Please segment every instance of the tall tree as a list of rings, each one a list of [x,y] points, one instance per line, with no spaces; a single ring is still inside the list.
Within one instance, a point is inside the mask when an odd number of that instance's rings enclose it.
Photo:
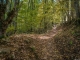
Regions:
[[[79,0],[75,1],[77,0],[74,0],[74,6],[76,13],[76,18],[80,18],[80,11],[79,8],[80,10],[79,5]]]
[[[20,2],[20,0],[13,0],[15,1],[11,0],[0,0],[0,37],[3,37],[8,26],[12,21],[13,19],[16,15],[17,11],[15,11],[19,8]],[[13,3],[13,7],[12,5]],[[13,1],[13,2],[12,3],[12,1]]]

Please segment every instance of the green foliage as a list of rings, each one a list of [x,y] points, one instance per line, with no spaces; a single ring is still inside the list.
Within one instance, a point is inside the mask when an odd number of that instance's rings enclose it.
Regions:
[[[15,27],[13,26],[11,26],[7,28],[6,32],[6,36],[9,36],[15,33]]]
[[[38,3],[38,0],[34,0],[34,2],[31,0],[32,1],[24,0],[23,3],[23,4],[19,12],[18,17],[17,23],[18,27],[18,31],[19,29],[21,33],[21,31],[29,33],[32,32],[37,32],[44,31],[42,32],[46,31],[46,30],[51,28],[52,26],[52,21],[54,21],[53,18],[53,12],[52,14],[53,10],[53,7],[51,7],[53,3],[50,1],[47,3],[43,4],[44,2],[44,1],[40,3]],[[42,7],[43,7],[43,8],[42,9]]]
[[[34,52],[35,52],[35,47],[34,46],[30,46],[31,51]]]
[[[66,13],[67,10],[66,3],[68,3],[68,1],[66,2],[62,1],[58,2],[59,1],[55,2],[51,0],[49,0],[41,1],[39,4],[39,0],[24,0],[22,5],[18,14],[17,21],[17,32],[20,33],[35,33],[33,32],[39,33],[37,32],[42,33],[43,33],[52,28],[53,26],[53,25],[57,23],[57,24],[62,22],[62,18],[63,18],[65,13]],[[52,24],[53,22],[54,24]]]
[[[36,17],[37,16],[37,7],[38,5],[37,5],[37,0],[35,0],[34,6],[32,5],[34,3],[27,0],[25,0],[23,1],[23,4],[19,12],[19,14],[18,14],[18,19],[17,19],[17,22],[18,23],[17,26],[18,26],[18,30],[20,30],[20,33],[22,31],[22,32],[27,32],[28,33],[28,32],[31,32],[34,31],[35,29],[37,29],[38,26],[39,24],[38,23],[39,23]],[[30,7],[34,7],[35,6],[35,8],[34,9]],[[30,4],[28,5],[28,4]],[[32,3],[32,4],[31,4]],[[29,5],[30,5],[30,6]]]
[[[28,43],[27,44],[32,42],[28,39],[27,38],[24,42]]]
[[[70,41],[69,44],[72,45],[73,43],[73,41]]]

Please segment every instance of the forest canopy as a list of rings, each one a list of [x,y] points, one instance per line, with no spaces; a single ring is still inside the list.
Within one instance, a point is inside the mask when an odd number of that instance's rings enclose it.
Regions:
[[[69,21],[73,21],[72,20],[74,21],[79,19],[80,17],[80,1],[78,0],[77,1],[75,0],[71,1],[73,0],[66,0],[68,1],[62,0],[0,0],[0,32],[1,30],[0,35],[4,34],[3,35],[6,33],[7,35],[12,34],[16,33],[14,32],[21,33],[43,33],[52,28],[54,24],[55,25],[57,24],[60,25]]]

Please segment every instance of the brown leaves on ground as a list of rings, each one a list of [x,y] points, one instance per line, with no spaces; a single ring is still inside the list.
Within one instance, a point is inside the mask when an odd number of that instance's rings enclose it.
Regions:
[[[79,60],[80,59],[80,39],[77,39],[77,38],[80,38],[80,29],[78,27],[74,27],[67,30],[67,29],[65,31],[62,31],[63,32],[54,37],[54,42],[56,44],[56,46],[61,55],[62,55],[63,60]],[[78,35],[76,36],[76,35]],[[76,30],[77,30],[77,31]],[[78,34],[77,34],[78,33]]]
[[[12,36],[11,36],[6,40],[6,44],[4,45],[5,44],[0,45],[3,47],[1,49],[3,50],[0,50],[1,54],[0,53],[1,57],[0,59],[3,60],[54,60],[52,59],[56,60],[61,59],[59,53],[56,48],[54,42],[52,42],[52,39],[60,30],[53,29],[49,31],[45,34],[17,34],[16,36],[16,34]],[[5,51],[4,49],[5,47]]]
[[[53,29],[44,34],[17,34],[16,36],[16,34],[8,38],[5,42],[5,44],[2,43],[0,46],[1,47],[0,50],[0,60],[70,60],[79,59],[80,55],[80,51],[79,46],[80,48],[80,42],[79,40],[75,40],[73,36],[69,34],[66,33],[70,33],[69,32],[65,33],[67,32],[64,32],[60,29],[59,30]],[[60,33],[61,31],[62,31],[62,33]]]

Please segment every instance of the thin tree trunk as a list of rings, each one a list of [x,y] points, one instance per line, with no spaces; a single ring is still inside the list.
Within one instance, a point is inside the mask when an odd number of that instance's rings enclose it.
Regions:
[[[79,0],[75,1],[74,2],[74,8],[76,12],[76,18],[80,18],[80,14],[79,7]]]

